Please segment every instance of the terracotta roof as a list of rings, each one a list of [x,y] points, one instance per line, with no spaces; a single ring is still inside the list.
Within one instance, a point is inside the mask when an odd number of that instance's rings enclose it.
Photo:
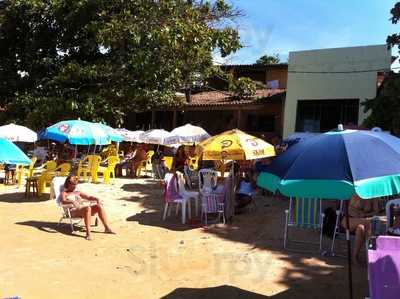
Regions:
[[[243,68],[260,67],[265,67],[263,68],[272,67],[287,67],[288,65],[288,63],[284,63],[268,64],[259,64],[256,63],[252,64],[224,64],[220,65],[221,67],[234,68]]]
[[[261,99],[268,98],[279,95],[282,96],[286,91],[286,89],[261,89],[256,91],[256,94],[252,98],[240,100],[233,100],[231,95],[227,92],[215,91],[203,92],[196,94],[192,95],[192,103],[186,103],[185,106],[211,106],[234,105],[241,105],[246,104],[257,103],[257,101]]]

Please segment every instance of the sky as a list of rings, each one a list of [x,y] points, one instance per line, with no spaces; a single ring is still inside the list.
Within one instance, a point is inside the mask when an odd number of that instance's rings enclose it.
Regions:
[[[393,25],[389,19],[391,9],[397,1],[393,0],[225,0],[243,12],[244,16],[236,20],[234,25],[239,31],[244,48],[223,59],[216,53],[214,59],[216,63],[239,64],[252,64],[262,55],[278,53],[285,63],[290,51],[381,44],[385,44],[388,35],[400,31],[400,24]],[[398,55],[398,49],[393,49],[393,54]]]

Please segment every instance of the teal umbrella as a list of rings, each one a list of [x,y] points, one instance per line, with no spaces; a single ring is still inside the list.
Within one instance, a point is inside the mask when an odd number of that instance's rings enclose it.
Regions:
[[[39,139],[49,139],[61,142],[66,142],[67,140],[70,144],[79,145],[106,145],[111,143],[112,139],[102,124],[94,123],[89,122],[78,119],[79,120],[69,120],[61,121],[47,128],[39,133]]]
[[[29,164],[32,162],[31,161],[26,155],[23,151],[14,144],[6,139],[2,138],[0,138],[0,163],[9,164]]]
[[[354,195],[367,199],[400,194],[400,139],[390,134],[370,131],[344,130],[340,127],[338,131],[333,131],[310,138],[294,145],[274,160],[271,164],[259,169],[261,172],[257,179],[258,186],[274,192],[278,191],[282,194],[289,197],[347,200],[346,219],[349,228],[348,209],[348,200]],[[350,297],[353,297],[349,231],[347,231]]]

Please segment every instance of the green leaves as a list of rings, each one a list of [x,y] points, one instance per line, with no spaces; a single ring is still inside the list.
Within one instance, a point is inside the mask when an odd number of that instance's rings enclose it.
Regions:
[[[246,77],[241,77],[237,79],[235,79],[233,75],[229,73],[228,77],[229,85],[229,90],[233,95],[233,99],[237,100],[244,99],[254,96],[256,92],[256,85],[250,78]]]
[[[364,101],[364,112],[368,112],[370,113],[364,122],[364,126],[371,127],[378,126],[385,130],[390,130],[394,135],[400,136],[400,117],[399,119],[400,111],[400,76],[396,73],[391,73],[386,75],[383,85],[376,98]],[[390,12],[392,16],[391,19],[392,24],[397,24],[400,19],[400,2],[397,2]],[[395,46],[400,47],[400,34],[393,34],[387,37],[387,43],[390,47]]]
[[[384,81],[382,90],[376,98],[367,100],[363,103],[365,112],[371,112],[364,122],[364,125],[371,128],[377,126],[382,128],[382,129],[391,131],[394,135],[400,136],[400,117],[399,119],[400,111],[400,74],[392,73]]]
[[[279,54],[267,55],[268,54],[261,56],[256,62],[256,64],[268,65],[271,64],[276,64],[280,63],[280,59]]]
[[[225,26],[226,21],[237,16],[236,12],[222,0],[213,2],[177,0],[152,1],[144,0],[20,0],[4,2],[5,9],[0,12],[0,105],[8,108],[7,117],[12,118],[38,129],[52,122],[67,118],[78,118],[106,121],[111,125],[121,124],[129,111],[141,111],[164,105],[173,105],[179,103],[174,94],[200,77],[206,77],[213,69],[212,52],[217,48],[224,57],[240,48],[239,35],[235,29]],[[28,76],[20,76],[22,71]]]

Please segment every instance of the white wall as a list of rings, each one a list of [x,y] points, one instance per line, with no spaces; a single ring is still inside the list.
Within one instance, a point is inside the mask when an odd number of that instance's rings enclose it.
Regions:
[[[371,46],[342,48],[315,50],[294,52],[289,53],[289,61],[287,90],[284,113],[284,130],[283,135],[286,137],[295,131],[297,104],[297,100],[350,99],[359,99],[361,103],[366,99],[375,98],[377,89],[377,70],[389,70],[391,63],[391,54],[386,45],[375,45]],[[359,124],[362,123],[366,116],[360,104],[359,113]]]

